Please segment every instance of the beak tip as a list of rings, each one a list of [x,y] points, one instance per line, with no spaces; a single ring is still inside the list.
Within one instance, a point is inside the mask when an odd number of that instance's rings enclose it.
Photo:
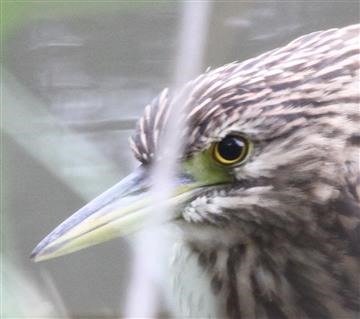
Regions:
[[[31,253],[29,257],[31,261],[36,262],[40,261],[41,259],[41,250],[37,247],[39,246],[36,246]]]
[[[38,260],[37,256],[36,256],[32,254],[31,253],[30,258],[31,261],[36,263],[40,261],[41,260]]]
[[[39,262],[44,261],[55,257],[57,256],[52,256],[39,250],[38,250],[35,248],[31,253],[29,257],[31,261],[36,263]]]
[[[35,248],[31,252],[29,257],[31,261],[36,262],[37,262],[52,258],[49,255],[48,243],[49,244],[46,240],[46,238],[45,238],[37,244]]]

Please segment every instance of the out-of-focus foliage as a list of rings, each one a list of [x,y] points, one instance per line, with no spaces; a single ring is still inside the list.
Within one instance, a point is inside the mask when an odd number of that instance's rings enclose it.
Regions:
[[[61,18],[81,16],[91,17],[93,15],[97,15],[109,12],[115,13],[119,11],[123,12],[127,10],[135,10],[142,7],[147,1],[73,1],[69,0],[65,1],[61,0],[41,1],[30,1],[2,0],[2,21],[1,26],[4,38],[10,35],[14,31],[28,23],[43,19],[54,20]],[[157,4],[165,3],[168,1],[161,1]]]

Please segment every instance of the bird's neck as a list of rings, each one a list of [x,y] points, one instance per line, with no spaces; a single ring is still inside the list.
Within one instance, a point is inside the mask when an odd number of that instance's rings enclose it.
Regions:
[[[338,285],[333,274],[334,270],[328,257],[315,249],[298,249],[291,247],[286,242],[265,246],[255,242],[235,242],[230,246],[218,246],[214,248],[200,242],[185,241],[176,245],[173,264],[177,270],[174,274],[173,285],[178,296],[178,303],[186,315],[216,318],[261,318],[276,319],[289,318],[352,318],[348,311],[343,308]]]

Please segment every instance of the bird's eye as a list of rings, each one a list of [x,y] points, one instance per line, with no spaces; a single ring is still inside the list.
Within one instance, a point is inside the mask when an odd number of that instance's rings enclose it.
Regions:
[[[229,135],[219,142],[215,143],[213,147],[213,156],[216,161],[224,165],[230,165],[243,162],[247,157],[249,153],[250,149],[250,145],[251,145],[249,140],[243,136],[233,135]]]

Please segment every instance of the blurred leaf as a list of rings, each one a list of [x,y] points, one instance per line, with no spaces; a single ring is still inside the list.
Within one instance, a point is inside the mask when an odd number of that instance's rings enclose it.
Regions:
[[[32,1],[0,0],[2,3],[2,21],[1,26],[4,38],[6,38],[15,31],[31,21],[47,19],[47,20],[63,18],[69,16],[73,17],[95,15],[99,14],[120,12],[139,9],[150,3],[146,1],[80,1],[53,0],[49,1]],[[160,1],[155,4],[158,5],[165,4],[169,1]]]
[[[0,316],[2,318],[15,318],[44,317],[48,318],[56,316],[56,311],[51,300],[46,295],[42,293],[38,286],[13,263],[8,260],[2,253],[0,256],[2,265],[1,270],[1,276],[2,280],[1,285],[1,290],[2,304]]]

